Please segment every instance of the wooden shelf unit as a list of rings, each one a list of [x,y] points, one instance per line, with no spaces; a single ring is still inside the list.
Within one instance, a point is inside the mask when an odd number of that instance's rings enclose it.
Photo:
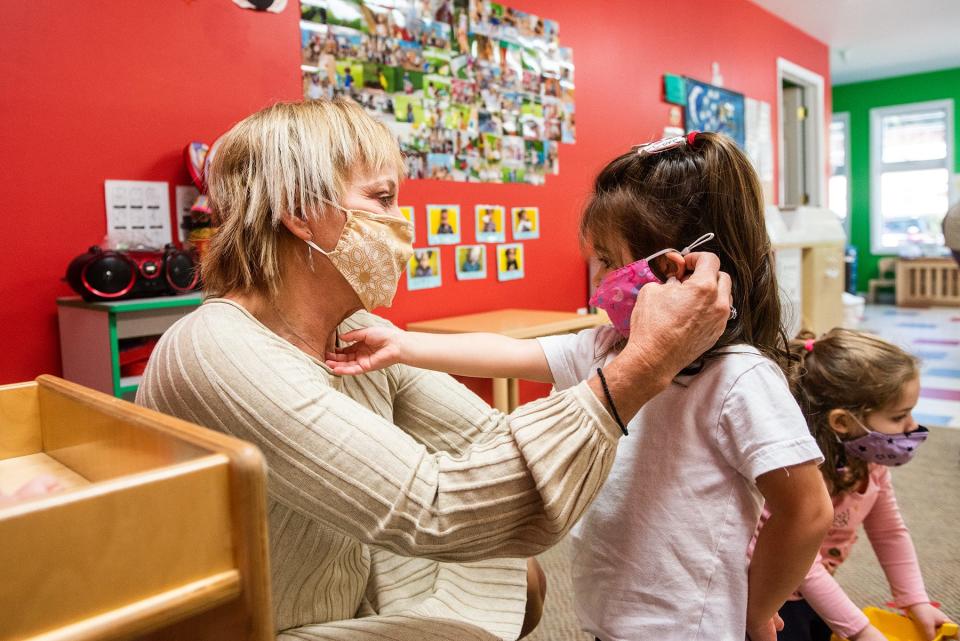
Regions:
[[[0,386],[0,487],[7,494],[41,473],[58,479],[60,490],[0,505],[0,641],[219,641],[267,641],[274,638],[270,597],[266,512],[266,465],[255,446],[51,376],[41,376],[34,382]]]

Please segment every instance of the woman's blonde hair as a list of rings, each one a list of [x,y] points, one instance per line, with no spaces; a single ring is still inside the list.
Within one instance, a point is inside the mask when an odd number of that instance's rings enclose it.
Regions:
[[[339,202],[355,172],[374,173],[393,171],[401,178],[404,165],[396,140],[384,124],[371,117],[357,104],[345,97],[332,100],[278,103],[241,120],[220,139],[206,178],[213,216],[219,227],[202,259],[201,270],[206,296],[221,296],[231,291],[259,291],[271,296],[276,294],[280,278],[279,246],[285,229],[280,223],[284,214],[319,217],[328,202]]]
[[[916,358],[894,345],[869,334],[836,327],[816,340],[810,332],[802,333],[790,343],[790,351],[794,358],[790,373],[791,387],[813,435],[816,439],[825,458],[821,471],[833,495],[850,490],[866,477],[867,465],[859,459],[846,458],[843,446],[829,424],[829,413],[835,409],[846,410],[863,421],[868,413],[886,408],[898,399],[904,384],[920,375]],[[839,467],[845,459],[847,465]]]

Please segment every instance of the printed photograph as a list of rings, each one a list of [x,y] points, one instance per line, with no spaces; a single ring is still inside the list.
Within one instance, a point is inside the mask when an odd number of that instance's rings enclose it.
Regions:
[[[456,276],[458,280],[473,280],[484,279],[487,277],[486,256],[486,245],[462,245],[456,247],[455,255],[456,257]]]
[[[416,249],[407,266],[407,288],[411,291],[441,287],[440,247],[428,247],[421,249]]]
[[[459,205],[427,205],[428,244],[432,245],[449,244],[457,244],[461,242],[460,218],[460,210]],[[428,165],[430,159],[428,154]]]
[[[539,217],[539,209],[536,207],[514,207],[511,211],[512,215],[513,229],[513,238],[517,240],[522,240],[539,238],[540,234]]]
[[[524,277],[525,262],[523,252],[523,245],[519,243],[496,245],[497,257],[498,280],[503,281],[520,279]]]
[[[481,204],[475,206],[476,222],[476,238],[478,242],[488,242],[501,243],[505,241],[504,207],[499,205],[493,205]]]

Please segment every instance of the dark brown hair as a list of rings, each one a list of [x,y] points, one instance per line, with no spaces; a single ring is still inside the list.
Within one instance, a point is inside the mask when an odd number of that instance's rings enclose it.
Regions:
[[[634,148],[609,163],[596,178],[593,193],[581,219],[581,242],[611,249],[623,241],[635,261],[667,248],[681,249],[705,233],[714,232],[715,238],[699,248],[719,255],[722,270],[730,275],[733,285],[733,304],[737,312],[718,341],[702,358],[712,358],[718,349],[740,343],[750,344],[785,370],[787,366],[786,338],[781,329],[781,309],[769,238],[765,226],[763,198],[758,178],[749,160],[732,139],[722,134],[698,133],[692,143],[657,153],[647,153]]]
[[[814,341],[814,333],[805,332],[790,343],[791,353],[796,357],[790,373],[791,387],[813,435],[816,439],[825,459],[821,470],[832,495],[836,495],[851,490],[865,478],[868,472],[866,461],[844,455],[844,446],[829,424],[829,412],[835,409],[847,410],[864,423],[869,412],[883,409],[898,400],[903,385],[918,376],[918,364],[915,358],[898,347],[869,334],[840,328],[835,328]]]

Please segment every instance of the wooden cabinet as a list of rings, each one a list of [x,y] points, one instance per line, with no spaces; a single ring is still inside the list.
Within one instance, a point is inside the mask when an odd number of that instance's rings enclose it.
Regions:
[[[139,383],[140,375],[122,376],[120,362],[122,348],[140,338],[160,335],[180,318],[194,309],[201,303],[201,294],[196,292],[184,295],[115,301],[87,302],[78,297],[64,297],[57,300],[62,365],[64,378],[117,397],[133,400]]]
[[[842,228],[833,213],[825,209],[803,207],[792,210],[781,210],[775,207],[767,207],[766,222],[776,256],[778,277],[783,309],[785,331],[792,336],[802,329],[812,331],[819,335],[843,324],[844,254],[846,238]]]
[[[803,294],[801,309],[802,326],[819,335],[843,324],[844,258],[844,245],[819,244],[802,248]]]
[[[259,450],[249,444],[54,377],[41,375],[35,382],[0,386],[0,490],[7,494],[41,472],[58,478],[62,489],[0,506],[0,641],[109,640],[129,639],[266,641],[274,638],[270,605],[266,515],[266,467]]]

